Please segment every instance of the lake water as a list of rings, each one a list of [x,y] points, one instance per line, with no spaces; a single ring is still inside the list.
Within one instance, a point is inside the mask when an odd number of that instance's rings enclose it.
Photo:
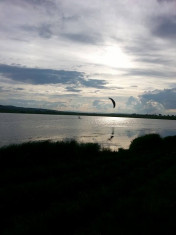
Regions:
[[[29,114],[14,114],[0,113],[0,147],[6,145],[38,140],[50,140],[54,141],[61,140],[74,139],[80,142],[84,142],[99,143],[104,148],[109,148],[116,151],[120,148],[128,148],[133,139],[139,136],[151,133],[159,133],[162,137],[176,135],[176,121],[174,120],[148,119],[112,117],[90,116],[80,116],[82,117],[67,115],[51,115]]]

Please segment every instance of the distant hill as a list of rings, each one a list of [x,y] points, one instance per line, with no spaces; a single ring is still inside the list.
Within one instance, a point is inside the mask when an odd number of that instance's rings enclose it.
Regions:
[[[121,117],[139,118],[156,119],[163,119],[176,120],[176,115],[172,115],[150,114],[140,114],[132,113],[134,114],[116,113],[92,113],[80,112],[64,111],[60,111],[47,109],[37,108],[32,108],[20,107],[8,105],[0,105],[0,113],[19,113],[38,114],[43,114],[62,115],[69,115],[88,116],[102,116]]]
[[[56,115],[72,114],[72,112],[59,111],[55,110],[46,109],[38,108],[28,108],[24,107],[10,106],[0,105],[0,113],[24,113],[41,114],[58,114]]]

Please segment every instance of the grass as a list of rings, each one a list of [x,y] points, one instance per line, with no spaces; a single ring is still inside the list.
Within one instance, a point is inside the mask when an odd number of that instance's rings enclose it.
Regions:
[[[0,149],[0,211],[1,217],[0,230],[0,234],[5,235],[10,234],[17,235],[24,234],[26,235],[35,233],[42,234],[88,235],[113,234],[154,234],[158,233],[167,234],[176,234],[176,136],[163,138],[156,134],[150,134],[136,139],[132,142],[128,150],[121,149],[117,152],[113,152],[109,150],[101,150],[99,144],[82,144],[75,141],[53,143],[48,141],[34,142],[8,146]]]

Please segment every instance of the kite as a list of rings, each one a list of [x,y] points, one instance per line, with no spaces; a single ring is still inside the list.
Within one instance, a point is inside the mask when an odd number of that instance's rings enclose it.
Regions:
[[[114,100],[113,99],[109,97],[110,101],[111,100],[113,104],[113,108],[115,108],[116,104]]]

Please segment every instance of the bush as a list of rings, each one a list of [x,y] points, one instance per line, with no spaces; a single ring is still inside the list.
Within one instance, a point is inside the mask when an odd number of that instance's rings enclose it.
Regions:
[[[149,152],[156,150],[162,146],[162,138],[157,134],[147,134],[149,135],[142,136],[135,139],[131,142],[129,149],[132,151],[143,153],[144,151],[144,153]]]

